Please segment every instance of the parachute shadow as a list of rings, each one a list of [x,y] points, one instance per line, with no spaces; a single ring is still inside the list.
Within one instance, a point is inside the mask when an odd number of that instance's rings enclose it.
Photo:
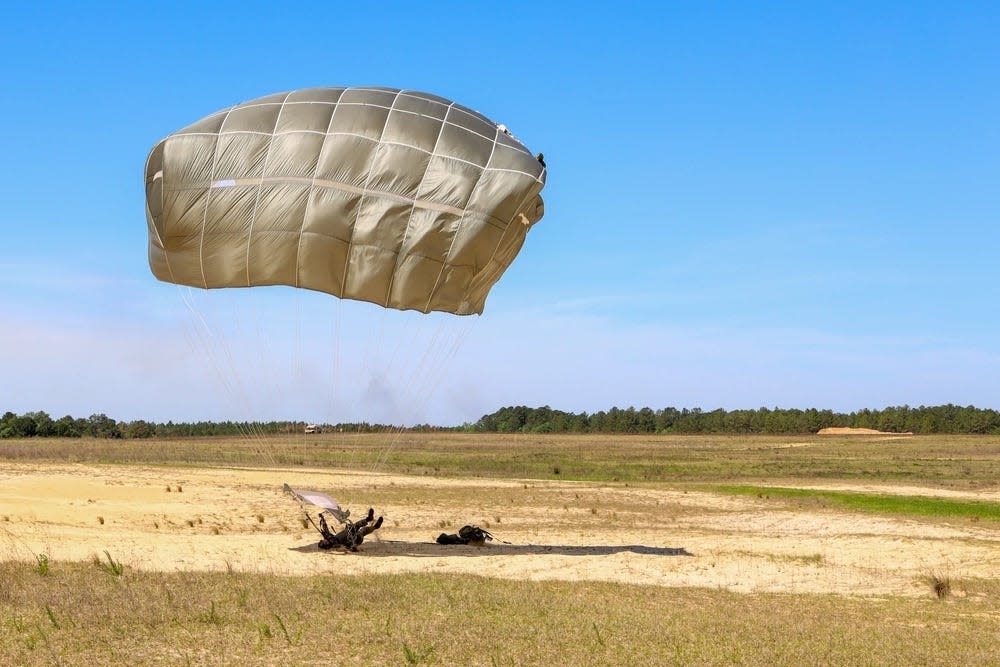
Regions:
[[[573,556],[603,556],[626,552],[660,557],[695,556],[683,547],[657,547],[645,545],[559,545],[533,544],[500,544],[494,543],[479,547],[468,545],[440,545],[434,542],[410,542],[390,540],[375,540],[365,542],[360,548],[362,554],[369,557],[388,557],[392,556],[425,557],[460,556],[474,557],[479,556],[519,556],[542,555]],[[290,548],[290,550],[306,553],[321,551],[316,544],[317,543]]]

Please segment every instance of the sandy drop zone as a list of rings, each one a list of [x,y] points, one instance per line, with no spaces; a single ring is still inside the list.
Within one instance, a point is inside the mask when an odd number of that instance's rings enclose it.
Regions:
[[[712,587],[741,592],[815,592],[866,595],[927,595],[926,575],[994,578],[1000,570],[1000,532],[994,522],[941,522],[839,512],[785,510],[763,500],[643,486],[581,482],[456,479],[305,469],[170,468],[149,466],[6,463],[0,469],[0,559],[34,562],[37,554],[47,553],[51,562],[87,560],[107,553],[127,567],[153,571],[239,570],[279,574],[436,572],[518,579],[599,580],[647,585]],[[386,517],[384,527],[355,554],[318,551],[316,531],[302,526],[300,506],[280,491],[283,483],[329,493],[360,517],[370,504]],[[432,541],[441,532],[454,532],[465,523],[477,523],[512,545],[492,543],[483,547],[439,546]],[[841,484],[827,488],[1000,500],[1000,492],[945,492],[917,487]]]

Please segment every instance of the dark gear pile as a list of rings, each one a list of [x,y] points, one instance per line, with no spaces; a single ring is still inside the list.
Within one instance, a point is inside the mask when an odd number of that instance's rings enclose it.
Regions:
[[[486,541],[491,541],[495,539],[493,535],[478,526],[470,525],[465,525],[459,530],[457,534],[451,534],[441,533],[436,540],[437,544],[448,545],[470,545],[482,547]]]

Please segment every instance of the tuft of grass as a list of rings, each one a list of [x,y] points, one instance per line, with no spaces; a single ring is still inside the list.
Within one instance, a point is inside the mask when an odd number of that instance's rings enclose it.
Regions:
[[[605,646],[605,642],[603,637],[595,621],[592,625],[593,630],[595,634],[596,640],[599,645],[603,647]]]
[[[56,629],[60,629],[60,625],[57,620],[53,611],[47,603],[44,607],[48,618],[52,626]]]
[[[279,614],[275,612],[273,616],[278,624],[288,644],[291,645],[294,643],[286,625],[283,620]]]
[[[104,572],[115,577],[121,577],[124,571],[124,565],[120,561],[116,561],[111,555],[108,550],[103,551],[107,561],[103,561],[98,557],[94,555],[95,564]]]
[[[403,648],[404,658],[408,665],[418,665],[422,663],[426,663],[430,661],[431,655],[436,648],[432,645],[421,650],[412,649],[406,642],[403,642]]]
[[[44,552],[36,555],[36,571],[42,576],[47,576],[50,571],[50,564],[48,555]]]
[[[210,608],[208,612],[197,616],[197,620],[202,623],[214,625],[218,626],[222,625],[222,617],[218,614],[215,601],[213,599],[210,603]]]
[[[925,579],[930,586],[933,592],[938,599],[943,599],[951,595],[952,591],[952,582],[950,577],[940,575],[936,573],[930,573]]]

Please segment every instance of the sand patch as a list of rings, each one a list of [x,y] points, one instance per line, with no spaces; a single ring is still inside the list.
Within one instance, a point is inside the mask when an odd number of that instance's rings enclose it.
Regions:
[[[995,577],[1000,570],[1000,530],[990,522],[971,524],[915,521],[838,512],[778,509],[760,499],[615,484],[439,478],[306,469],[281,470],[5,463],[0,471],[0,559],[32,561],[42,552],[53,562],[86,560],[107,551],[128,567],[156,571],[239,570],[289,574],[336,573],[447,572],[520,579],[601,580],[664,586],[707,586],[739,591],[765,591],[927,595],[920,578],[933,571],[952,577]],[[355,554],[320,552],[314,530],[303,527],[298,505],[280,491],[283,482],[328,493],[359,515],[371,504],[386,517],[383,528]],[[440,546],[433,542],[439,532],[455,532],[463,523],[478,523],[512,545],[490,543],[485,548]],[[944,492],[905,486],[911,495],[936,495]],[[961,496],[995,500],[997,493],[963,492]],[[825,485],[821,488],[874,489],[885,487]]]
[[[873,429],[865,428],[841,427],[829,427],[818,430],[817,435],[879,435],[902,436],[913,436],[914,432],[885,432]]]

